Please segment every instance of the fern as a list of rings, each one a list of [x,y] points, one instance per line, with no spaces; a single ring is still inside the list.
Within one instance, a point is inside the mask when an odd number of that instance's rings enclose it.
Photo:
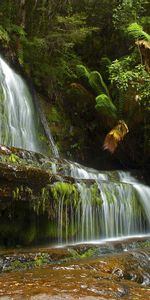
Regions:
[[[103,79],[101,75],[98,71],[92,71],[90,74],[89,79],[89,83],[91,86],[97,93],[98,94],[106,93],[109,98],[109,92],[107,87],[103,80]]]
[[[77,65],[77,74],[79,78],[81,78],[86,79],[89,85],[96,94],[98,96],[95,98],[96,102],[95,108],[103,113],[103,114],[108,116],[114,119],[116,119],[117,115],[117,110],[110,97],[108,89],[101,75],[98,71],[95,71],[89,72],[85,66],[81,65]],[[82,93],[83,91],[83,87],[82,85],[73,83],[72,86],[74,88],[78,88]],[[85,90],[84,88],[84,92],[85,94]],[[81,88],[82,86],[82,90]]]
[[[78,79],[83,78],[87,80],[89,84],[96,93],[98,95],[104,93],[106,93],[108,97],[110,97],[108,89],[101,75],[98,71],[95,71],[89,72],[87,68],[83,65],[77,65],[76,67]]]
[[[10,33],[15,32],[18,36],[23,37],[27,36],[26,35],[26,33],[22,26],[18,26],[18,25],[13,24],[8,28],[8,32]]]
[[[143,27],[140,25],[136,23],[133,23],[129,25],[127,29],[128,34],[135,39],[143,39],[149,42],[150,42],[150,35],[145,32],[144,30],[143,32]]]
[[[6,30],[1,26],[0,27],[0,40],[3,42],[8,44],[10,40],[9,36]]]
[[[96,103],[95,108],[103,113],[103,114],[108,116],[114,119],[118,118],[117,117],[117,111],[116,107],[112,102],[109,97],[105,94],[101,94],[96,97]]]
[[[86,67],[82,65],[77,65],[76,67],[77,75],[79,78],[83,77],[87,79],[89,79],[90,74]]]

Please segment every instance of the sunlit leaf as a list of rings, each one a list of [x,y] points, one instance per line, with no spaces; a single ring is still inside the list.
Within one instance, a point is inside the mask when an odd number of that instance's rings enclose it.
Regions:
[[[129,132],[127,124],[122,120],[119,120],[118,124],[106,135],[103,146],[104,150],[108,150],[110,153],[114,153],[119,143],[120,142],[124,139],[125,135]]]

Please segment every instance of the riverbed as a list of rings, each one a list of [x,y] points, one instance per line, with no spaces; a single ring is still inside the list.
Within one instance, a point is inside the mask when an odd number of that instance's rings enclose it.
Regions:
[[[0,254],[0,266],[1,270],[0,277],[0,299],[7,300],[14,299],[18,300],[29,299],[35,300],[44,299],[85,299],[89,300],[100,299],[109,299],[113,300],[122,299],[127,300],[150,299],[150,237],[140,238],[132,238],[119,241],[109,241],[101,243],[71,245],[60,247],[37,247],[22,249],[1,249]]]

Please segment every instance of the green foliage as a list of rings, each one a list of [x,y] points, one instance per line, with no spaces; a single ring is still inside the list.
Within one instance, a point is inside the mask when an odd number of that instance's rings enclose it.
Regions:
[[[100,191],[98,187],[97,183],[95,183],[91,185],[90,190],[91,194],[92,204],[95,205],[101,206],[103,202],[101,196]]]
[[[64,182],[58,182],[54,184],[51,189],[53,197],[56,202],[62,201],[65,204],[70,204],[72,203],[75,207],[78,203],[79,197],[79,195],[78,191],[75,185],[73,184],[68,183]]]
[[[7,30],[10,35],[12,35],[14,33],[19,37],[25,37],[26,35],[26,33],[22,26],[19,26],[15,24],[10,24],[12,25],[8,27]]]
[[[104,92],[109,96],[109,92],[107,87],[103,80],[102,76],[101,75],[98,71],[90,71],[83,65],[77,65],[76,68],[77,73],[77,77],[80,79],[85,78],[89,84],[93,89],[93,90],[97,95]]]
[[[136,65],[135,64],[134,59],[133,61],[132,56],[127,56],[120,60],[115,60],[112,64],[109,69],[110,73],[110,79],[112,84],[119,90],[122,95],[130,88],[134,89],[135,93],[138,97],[137,101],[139,101],[139,103],[143,104],[148,107],[149,107],[150,101],[150,96],[149,85],[150,77],[148,73],[146,71],[144,66],[140,64]]]
[[[133,60],[131,56],[127,56],[119,60],[118,59],[112,62],[112,63],[109,68],[110,78],[112,84],[115,84],[120,91],[124,92],[128,89],[129,81],[131,81],[134,79],[135,75],[133,71]]]
[[[143,32],[143,27],[140,25],[136,23],[133,23],[129,25],[127,29],[127,31],[129,35],[130,36],[135,39],[143,39],[150,42],[150,35],[148,34],[144,31]]]
[[[60,16],[60,14],[57,18],[57,21],[60,28],[59,29],[60,34],[62,35],[66,35],[66,31],[67,29],[69,30],[67,38],[68,42],[70,41],[71,42],[70,46],[72,47],[74,44],[83,42],[84,39],[90,34],[92,33],[90,32],[97,29],[92,27],[87,27],[86,22],[86,17],[84,14],[80,13],[75,13],[75,14],[64,16]]]
[[[105,94],[101,94],[96,97],[96,106],[95,106],[97,110],[98,110],[103,114],[114,119],[116,119],[117,115],[117,111],[116,107],[112,102],[109,97]]]
[[[86,67],[82,65],[77,65],[77,74],[80,80],[81,79],[87,79],[87,82],[92,89],[92,91],[98,96],[95,98],[96,102],[95,108],[99,111],[106,116],[107,116],[110,118],[116,119],[117,115],[117,109],[113,103],[110,97],[108,88],[104,81],[101,75],[98,71],[88,71]]]
[[[46,253],[40,253],[37,255],[36,256],[34,260],[35,260],[34,263],[35,268],[36,267],[40,267],[49,263],[49,255]]]
[[[82,252],[81,254],[79,249],[78,251],[72,248],[70,248],[69,251],[70,253],[72,258],[75,259],[84,259],[89,257],[93,257],[94,256],[96,251],[95,252],[95,248],[90,248],[83,251]]]
[[[102,93],[105,92],[109,98],[109,92],[107,87],[103,80],[102,76],[101,75],[98,71],[92,71],[90,74],[89,79],[89,83],[95,91],[96,91],[97,95]]]
[[[18,156],[12,153],[8,158],[8,161],[14,163],[21,161],[20,160]]]
[[[8,44],[10,42],[10,38],[6,30],[1,26],[0,27],[0,41],[5,44]]]
[[[90,73],[87,68],[83,65],[77,65],[76,68],[76,70],[78,78],[83,78],[81,77],[88,79],[89,79]]]
[[[147,0],[122,0],[113,11],[113,23],[116,29],[123,30],[121,31],[126,31],[126,27],[130,24],[135,20],[139,20],[142,14],[145,12],[146,8]]]
[[[60,122],[62,116],[60,114],[57,108],[53,106],[48,116],[48,120],[49,122],[58,123]]]

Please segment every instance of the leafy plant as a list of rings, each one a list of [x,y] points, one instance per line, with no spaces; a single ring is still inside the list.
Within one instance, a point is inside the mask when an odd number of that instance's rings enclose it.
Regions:
[[[149,42],[150,42],[150,35],[144,31],[142,26],[135,22],[135,23],[130,24],[127,29],[127,34],[128,32],[129,36],[133,37],[135,39],[143,39]]]
[[[107,116],[113,118],[111,119],[116,119],[117,117],[117,109],[116,107],[110,99],[111,98],[106,95],[107,94],[102,94],[100,95],[99,95],[95,98],[96,102],[96,106],[95,104],[96,109],[102,112],[102,114],[106,115]]]
[[[7,45],[10,41],[10,39],[9,35],[5,29],[1,26],[0,27],[0,42],[1,40],[3,44],[4,43],[5,44],[6,43]]]
[[[119,116],[119,111],[116,106],[113,102],[110,96],[109,91],[101,75],[98,71],[94,71],[90,72],[86,67],[82,65],[78,65],[77,68],[77,73],[79,77],[81,80],[85,78],[86,79],[89,86],[87,87],[89,88],[91,87],[95,93],[97,95],[95,99],[96,103],[95,108],[99,111],[100,111],[102,115],[106,116],[114,121],[116,121]],[[115,127],[108,133],[105,139],[103,148],[106,150],[110,151],[112,153],[115,151],[118,145],[128,132],[129,131],[127,125],[124,121],[119,121]],[[73,83],[71,87],[78,88],[78,84]],[[86,87],[83,87],[80,91],[84,91]],[[88,94],[87,91],[85,94],[89,95]]]

